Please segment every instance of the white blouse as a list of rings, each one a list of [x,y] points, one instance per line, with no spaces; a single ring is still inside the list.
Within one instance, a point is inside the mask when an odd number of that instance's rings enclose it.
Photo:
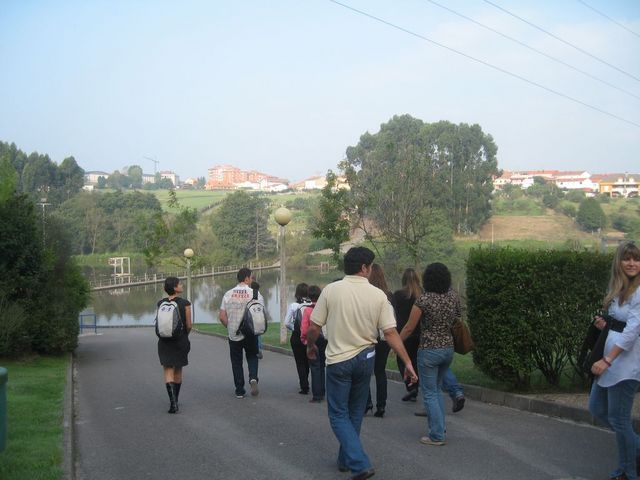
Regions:
[[[640,289],[639,287],[623,305],[619,305],[617,297],[611,304],[608,313],[616,319],[627,324],[622,332],[609,331],[604,350],[607,356],[615,344],[623,350],[598,379],[597,384],[602,387],[610,387],[624,380],[635,380],[640,381]]]

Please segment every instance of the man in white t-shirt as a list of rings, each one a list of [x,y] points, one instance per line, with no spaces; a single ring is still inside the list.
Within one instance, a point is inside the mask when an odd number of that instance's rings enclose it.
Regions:
[[[342,280],[331,283],[324,288],[313,311],[307,337],[307,354],[310,359],[315,359],[317,354],[315,343],[320,334],[322,327],[326,327],[326,337],[328,344],[326,350],[326,395],[330,425],[340,444],[337,462],[339,471],[352,471],[352,480],[363,480],[373,476],[375,472],[360,442],[359,434],[369,392],[369,384],[374,365],[375,347],[380,329],[389,345],[406,364],[405,377],[417,382],[417,377],[408,355],[396,329],[396,323],[392,307],[383,291],[371,285],[368,280],[375,255],[370,249],[363,247],[353,247],[344,255],[344,268],[346,276]]]
[[[246,267],[240,269],[237,274],[238,285],[225,293],[221,304],[219,318],[222,324],[227,327],[228,332],[230,355],[235,387],[236,398],[244,398],[246,393],[243,366],[243,349],[246,355],[248,367],[251,395],[258,395],[258,354],[257,340],[255,336],[247,337],[238,331],[247,303],[252,300],[254,292],[251,287],[252,277],[252,271]],[[264,306],[264,299],[258,292],[258,299]]]

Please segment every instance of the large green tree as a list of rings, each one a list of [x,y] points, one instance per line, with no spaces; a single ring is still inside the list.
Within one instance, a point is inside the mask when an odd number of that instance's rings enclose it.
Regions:
[[[580,202],[576,220],[583,230],[590,232],[595,232],[605,227],[607,223],[607,217],[599,203],[595,198],[586,198]]]
[[[220,206],[212,216],[211,227],[220,245],[226,252],[227,256],[225,260],[238,261],[246,261],[252,259],[258,259],[265,254],[270,254],[274,253],[275,241],[266,227],[269,219],[268,200],[262,196],[249,194],[244,191],[240,190],[226,196]]]
[[[493,188],[492,176],[498,174],[496,156],[497,148],[491,136],[484,133],[479,125],[455,124],[445,121],[429,124],[408,115],[395,116],[375,134],[364,133],[357,145],[347,148],[346,158],[340,165],[351,188],[351,203],[356,220],[372,238],[381,238],[408,252],[415,259],[423,255],[433,236],[433,222],[440,222],[438,235],[442,236],[443,227],[457,233],[476,232],[491,215],[490,201]]]
[[[348,204],[349,196],[348,190],[337,188],[337,177],[331,170],[326,175],[327,184],[322,190],[318,211],[310,218],[312,235],[317,238],[325,239],[331,248],[334,261],[340,264],[340,248],[341,244],[349,239],[350,227],[347,212],[350,208]]]

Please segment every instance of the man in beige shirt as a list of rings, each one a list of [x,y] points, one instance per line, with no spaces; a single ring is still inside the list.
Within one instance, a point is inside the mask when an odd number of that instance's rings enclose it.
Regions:
[[[367,247],[353,247],[344,255],[344,268],[346,276],[341,280],[327,285],[322,292],[312,315],[307,337],[307,354],[310,359],[315,359],[317,354],[315,343],[324,325],[328,342],[326,350],[326,392],[330,425],[340,444],[337,462],[339,471],[349,471],[353,473],[352,480],[362,480],[372,477],[375,472],[361,444],[359,435],[368,395],[370,379],[373,369],[378,330],[382,330],[389,345],[406,364],[405,376],[415,382],[418,378],[397,331],[393,309],[386,296],[381,290],[369,284],[368,279],[375,254]]]

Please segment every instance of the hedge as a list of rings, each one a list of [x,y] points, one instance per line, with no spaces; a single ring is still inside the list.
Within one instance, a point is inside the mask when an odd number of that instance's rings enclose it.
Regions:
[[[583,374],[577,364],[577,358],[586,330],[594,315],[601,307],[608,280],[612,255],[590,252],[543,250],[535,251],[507,248],[475,248],[470,251],[467,263],[467,293],[468,321],[476,346],[473,356],[474,362],[481,370],[492,378],[510,383],[514,388],[528,388],[532,371],[539,370],[551,385],[558,385],[566,366],[571,366],[578,376]]]

